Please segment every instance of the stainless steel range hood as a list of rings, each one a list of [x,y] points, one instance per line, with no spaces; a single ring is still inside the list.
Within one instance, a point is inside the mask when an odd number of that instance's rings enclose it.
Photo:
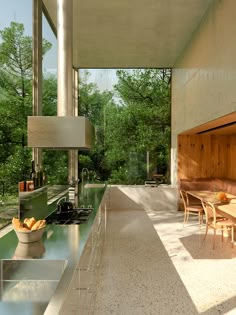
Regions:
[[[73,71],[72,56],[73,44],[72,40],[73,26],[73,0],[57,0],[57,12],[58,32],[57,36],[58,44],[58,62],[57,97],[57,116],[41,116],[41,112],[38,110],[32,113],[35,116],[28,116],[28,147],[39,148],[77,150],[85,150],[93,148],[94,142],[94,128],[87,118],[78,115],[78,77],[73,77]],[[34,92],[42,97],[42,91],[41,84],[36,79],[40,68],[38,63],[42,56],[41,52],[39,57],[35,63],[33,68],[34,78],[33,80]],[[35,51],[36,56],[38,52],[38,48],[42,46],[41,25],[40,19],[36,16],[37,28],[41,30],[35,33],[34,41],[37,43]],[[34,102],[34,107],[42,107],[38,98]],[[37,7],[36,13],[42,15],[41,6]]]
[[[28,147],[33,147],[53,149],[75,149],[84,150],[91,149],[94,144],[94,128],[93,126],[86,117],[82,116],[75,117],[71,116],[28,116]]]

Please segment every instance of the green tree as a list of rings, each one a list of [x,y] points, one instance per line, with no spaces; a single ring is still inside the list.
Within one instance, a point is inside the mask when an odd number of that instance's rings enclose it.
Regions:
[[[24,28],[23,24],[12,22],[10,26],[0,31],[1,40],[0,49],[0,173],[2,178],[6,177],[10,187],[15,187],[16,183],[28,174],[30,165],[31,150],[26,148],[27,116],[32,115],[32,37],[24,35]],[[50,49],[51,44],[43,39],[43,55]]]
[[[90,74],[87,71],[85,79],[81,78],[79,88],[79,115],[86,116],[89,120],[95,127],[95,148],[92,150],[87,152],[83,151],[79,151],[79,169],[81,173],[82,167],[86,167],[96,173],[96,177],[104,180],[109,176],[110,172],[109,168],[106,164],[106,156],[105,158],[106,148],[104,134],[104,129],[106,110],[113,102],[113,93],[106,91],[103,92],[99,91],[96,85],[91,83],[87,84],[87,78]]]
[[[1,67],[0,72],[0,86],[7,95],[11,94],[11,95],[20,97],[23,103],[25,97],[31,95],[32,85],[31,86],[32,74],[32,37],[24,35],[24,25],[20,23],[11,22],[10,26],[0,31],[0,35],[2,39],[2,43],[0,45],[0,63]],[[43,46],[42,44],[43,55],[51,48],[51,44],[43,38]]]
[[[130,179],[130,183],[144,180],[145,160],[145,152],[149,151],[152,161],[152,171],[166,174],[168,169],[170,141],[170,80],[171,72],[167,69],[141,69],[137,70],[117,70],[118,82],[115,88],[117,95],[120,100],[119,106],[114,106],[110,109],[109,118],[105,135],[108,147],[107,154],[107,158],[112,169],[117,170],[121,173],[134,172],[134,160],[137,165],[137,173],[140,169],[140,179],[137,174]]]
[[[55,77],[56,76],[51,74],[46,76],[43,79],[43,90],[42,109],[42,114],[46,116],[56,116],[57,114],[57,78]]]

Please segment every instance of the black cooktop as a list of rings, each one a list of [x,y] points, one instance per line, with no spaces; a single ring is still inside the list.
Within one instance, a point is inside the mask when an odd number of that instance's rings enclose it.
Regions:
[[[79,224],[86,223],[90,215],[93,210],[92,208],[74,208],[74,209],[63,212],[55,211],[49,215],[46,219],[47,224],[61,224],[59,225]]]

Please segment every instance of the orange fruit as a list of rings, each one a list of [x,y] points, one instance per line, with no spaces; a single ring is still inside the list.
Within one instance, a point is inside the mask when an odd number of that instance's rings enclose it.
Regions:
[[[227,198],[225,193],[223,192],[219,192],[216,194],[216,198],[219,200],[223,201],[227,201]]]

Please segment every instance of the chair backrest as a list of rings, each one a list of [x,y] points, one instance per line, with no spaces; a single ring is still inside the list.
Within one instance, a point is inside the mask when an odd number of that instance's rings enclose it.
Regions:
[[[216,223],[216,211],[214,205],[212,203],[202,200],[202,205],[205,213],[205,217],[206,223],[207,225],[210,219],[211,221],[211,222],[215,227]]]
[[[189,203],[188,200],[188,196],[186,191],[182,190],[180,190],[180,194],[183,201],[184,207],[186,211],[186,209]]]

